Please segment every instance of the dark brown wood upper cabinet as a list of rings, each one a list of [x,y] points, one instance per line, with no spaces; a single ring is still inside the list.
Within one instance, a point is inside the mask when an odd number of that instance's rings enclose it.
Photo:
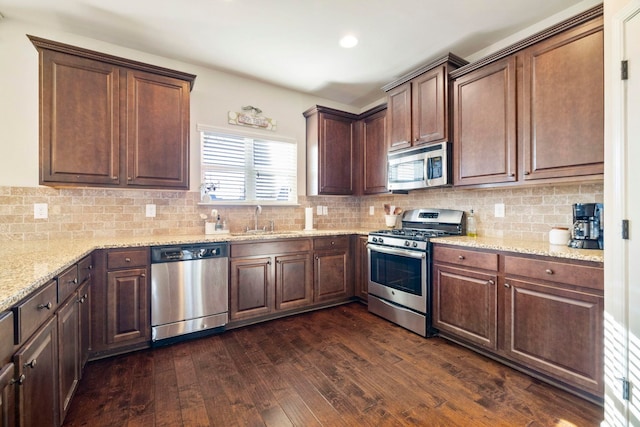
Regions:
[[[453,169],[454,181],[457,185],[516,181],[516,175],[516,63],[515,58],[509,57],[473,71],[454,81],[453,87],[454,131]]]
[[[603,30],[602,5],[599,5],[476,62],[453,71],[450,76],[453,80],[454,162],[454,185],[472,185],[551,183],[602,179],[604,167],[604,119]]]
[[[603,174],[604,161],[604,56],[603,23],[600,17],[535,45],[522,52],[523,72],[523,135],[524,157],[524,180]]]
[[[390,151],[430,142],[448,141],[450,136],[449,113],[449,73],[468,62],[450,53],[414,71],[383,87],[387,93],[388,114],[387,138]]]
[[[356,143],[355,136],[355,126],[358,116],[353,114],[321,106],[314,106],[303,113],[306,120],[307,160],[307,195],[353,195],[355,190]]]
[[[382,105],[362,114],[361,118],[358,122],[359,126],[359,147],[361,151],[360,161],[361,169],[360,180],[361,178],[360,192],[365,195],[384,193],[388,193],[387,184],[387,154],[388,148],[386,134],[387,127],[386,110],[386,105]]]
[[[40,184],[56,186],[99,186],[118,187],[131,186],[149,188],[189,189],[189,113],[190,91],[196,76],[29,36],[40,55]]]

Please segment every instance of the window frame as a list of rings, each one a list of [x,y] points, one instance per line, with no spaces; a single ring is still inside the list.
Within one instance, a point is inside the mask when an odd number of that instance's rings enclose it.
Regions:
[[[294,193],[293,200],[282,201],[266,200],[223,200],[199,201],[197,205],[204,205],[209,206],[213,205],[224,206],[253,206],[257,205],[272,206],[299,206],[299,194],[298,190],[299,186],[299,150],[297,139],[277,134],[247,131],[207,125],[199,124],[195,127],[198,133],[200,150],[199,155],[199,179],[198,192],[204,180],[203,153],[204,140],[203,135],[204,132],[216,133],[248,139],[289,143],[295,145],[295,166]],[[247,183],[247,188],[253,184]]]

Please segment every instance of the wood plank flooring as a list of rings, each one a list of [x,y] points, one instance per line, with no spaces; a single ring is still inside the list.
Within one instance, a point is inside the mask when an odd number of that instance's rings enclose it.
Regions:
[[[603,409],[597,406],[440,338],[425,339],[368,313],[366,307],[358,303],[346,305],[229,331],[219,335],[89,363],[65,421],[65,426],[264,426],[526,426],[598,426],[603,418]]]

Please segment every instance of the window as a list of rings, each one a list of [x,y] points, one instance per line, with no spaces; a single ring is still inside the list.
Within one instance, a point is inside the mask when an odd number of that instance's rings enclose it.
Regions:
[[[297,146],[296,142],[268,139],[259,135],[237,134],[226,131],[198,128],[201,132],[201,181],[204,188],[201,194],[208,195],[212,201],[231,202],[270,202],[288,204],[297,202]]]

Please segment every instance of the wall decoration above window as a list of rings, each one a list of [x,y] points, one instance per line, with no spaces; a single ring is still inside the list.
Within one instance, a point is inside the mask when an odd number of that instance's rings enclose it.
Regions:
[[[260,108],[249,105],[242,107],[243,112],[228,111],[228,123],[241,126],[245,126],[273,131],[277,131],[277,124],[276,120],[261,115],[262,111]]]

